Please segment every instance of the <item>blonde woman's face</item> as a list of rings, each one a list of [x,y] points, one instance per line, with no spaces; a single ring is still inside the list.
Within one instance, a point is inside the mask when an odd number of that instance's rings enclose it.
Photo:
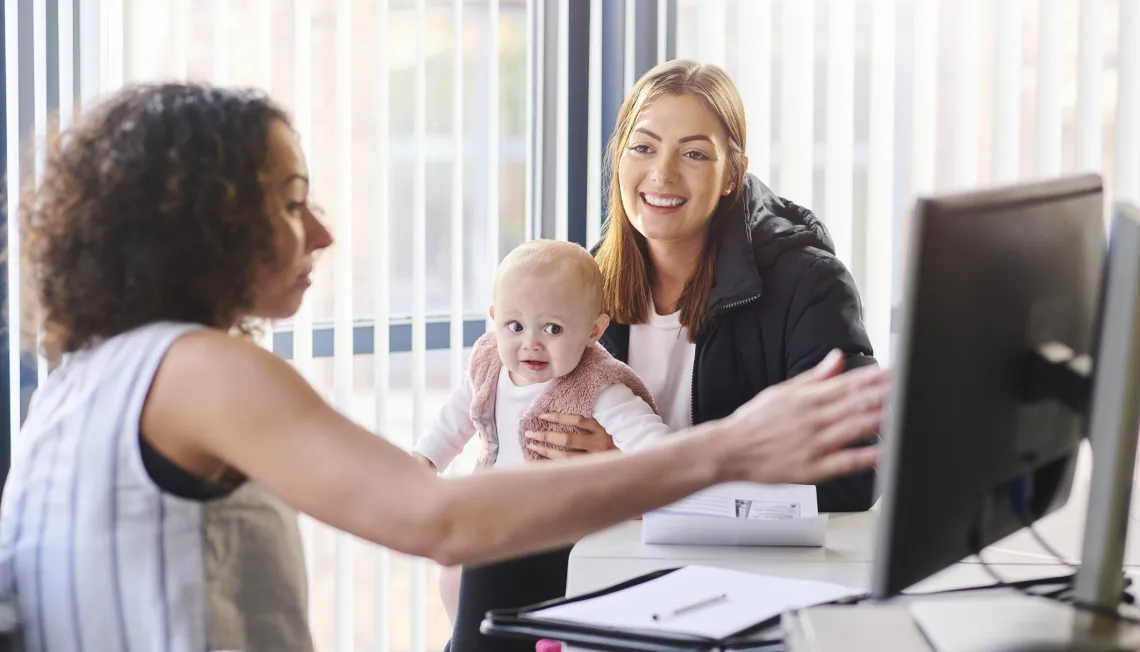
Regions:
[[[618,179],[623,207],[632,224],[648,241],[675,242],[703,239],[718,201],[732,191],[727,171],[728,137],[717,116],[700,97],[692,94],[662,96],[642,110],[620,155],[618,167]]]

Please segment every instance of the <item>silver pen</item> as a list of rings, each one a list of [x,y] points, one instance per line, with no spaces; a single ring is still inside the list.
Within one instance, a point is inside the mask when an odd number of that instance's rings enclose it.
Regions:
[[[653,621],[662,621],[707,606],[721,602],[727,599],[727,593],[724,593],[710,597],[702,599],[698,601],[679,607],[667,612],[661,613],[656,613],[652,615]]]

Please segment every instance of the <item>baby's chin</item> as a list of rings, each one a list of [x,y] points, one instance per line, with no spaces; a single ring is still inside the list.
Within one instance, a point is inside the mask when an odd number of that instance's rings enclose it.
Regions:
[[[540,366],[531,364],[521,363],[509,368],[509,373],[512,381],[517,385],[529,385],[549,381],[566,374],[561,374],[556,372],[552,364],[548,362],[544,365]]]

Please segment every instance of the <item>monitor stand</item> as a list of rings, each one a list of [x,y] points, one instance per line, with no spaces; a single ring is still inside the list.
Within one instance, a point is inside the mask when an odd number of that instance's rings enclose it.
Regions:
[[[1009,595],[984,597],[976,596],[948,599],[927,598],[910,605],[910,612],[915,624],[936,652],[1019,652],[1037,651],[1112,652],[1140,649],[1140,625],[1096,615],[1050,599],[1023,595]]]

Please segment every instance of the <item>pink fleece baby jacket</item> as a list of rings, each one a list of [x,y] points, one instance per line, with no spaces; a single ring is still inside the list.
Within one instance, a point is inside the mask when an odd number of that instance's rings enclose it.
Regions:
[[[612,356],[598,343],[587,347],[577,367],[569,373],[552,381],[547,389],[535,399],[521,419],[517,433],[525,458],[529,461],[546,459],[526,447],[525,431],[585,432],[581,429],[541,420],[538,415],[549,413],[561,413],[592,417],[597,398],[605,387],[619,383],[625,385],[657,412],[656,404],[644,383],[632,369]],[[474,343],[469,365],[469,371],[473,392],[470,415],[483,446],[477,465],[481,467],[492,466],[497,458],[499,442],[495,421],[496,390],[502,366],[494,333],[485,333]],[[562,446],[538,443],[559,450]]]

